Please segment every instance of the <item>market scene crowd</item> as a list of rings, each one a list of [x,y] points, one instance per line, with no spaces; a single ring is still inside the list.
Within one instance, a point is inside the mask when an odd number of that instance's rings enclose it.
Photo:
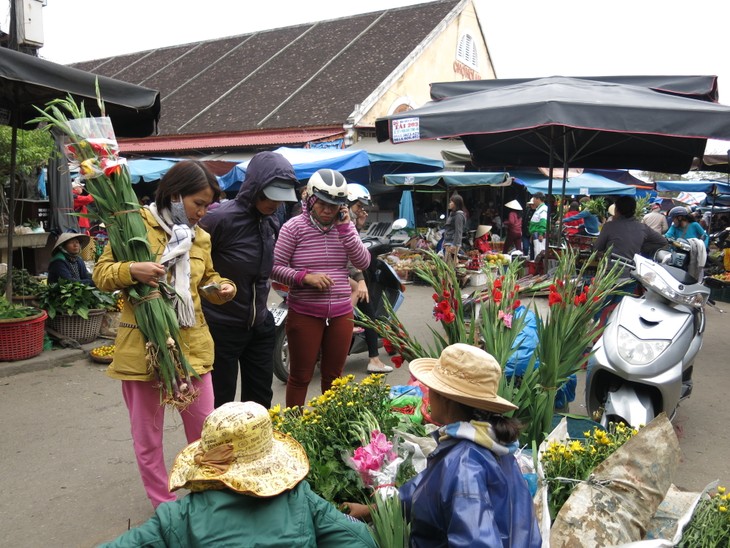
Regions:
[[[31,316],[43,324],[40,345],[79,349],[90,341],[61,332],[62,319],[88,328],[95,317],[111,343],[85,351],[119,397],[113,420],[130,433],[121,437],[137,481],[124,487],[144,501],[144,517],[103,537],[105,547],[170,546],[474,547],[619,546],[664,533],[663,510],[679,460],[679,428],[671,425],[680,401],[692,392],[690,350],[672,362],[682,393],[670,410],[658,388],[601,375],[597,355],[617,354],[627,363],[653,367],[675,340],[642,339],[616,320],[626,303],[658,303],[639,324],[663,327],[682,324],[695,357],[705,331],[705,305],[730,293],[730,209],[711,201],[683,201],[654,185],[620,185],[626,191],[600,192],[586,183],[577,193],[553,188],[553,141],[549,153],[549,185],[544,188],[536,165],[519,172],[532,135],[521,150],[496,149],[513,156],[515,171],[494,173],[496,183],[448,183],[433,164],[436,183],[391,183],[385,174],[373,176],[375,160],[353,169],[318,166],[301,175],[290,151],[344,152],[358,137],[308,127],[291,125],[315,136],[302,149],[264,150],[269,144],[232,146],[247,157],[233,188],[212,167],[216,161],[179,155],[141,191],[122,153],[133,141],[116,140],[95,79],[100,117],[86,113],[73,94],[33,107],[39,131],[50,133],[72,180],[62,190],[68,202],[51,214],[68,217],[73,229],[49,229],[47,274],[20,279],[10,246],[6,288],[33,282],[33,294],[0,297],[0,311]],[[434,99],[408,120],[412,101],[364,115],[363,136],[381,141],[450,141],[469,150],[458,175],[488,176],[478,161],[476,139],[499,132],[426,129],[429,110],[500,88],[476,91],[466,86],[444,100]],[[671,519],[679,548],[692,547],[708,531],[730,546],[730,494],[716,481]],[[423,342],[397,314],[408,285],[422,285],[427,314],[417,320],[430,340]],[[623,421],[611,398],[634,396],[647,421]],[[493,85],[476,71],[479,42],[468,65],[455,63],[463,84]],[[472,3],[442,0],[427,7],[444,11],[443,28]],[[647,84],[626,85],[608,80],[577,85],[632,88],[642,97],[666,96]],[[179,423],[184,440],[169,461],[170,422]],[[309,81],[264,117],[288,119],[284,107]],[[590,409],[590,380],[602,385],[597,409]],[[157,112],[139,140],[158,130],[160,99],[155,91]],[[573,408],[580,373],[585,381],[585,399]],[[714,529],[693,514],[707,512],[722,525]],[[241,81],[213,101],[232,100]],[[196,126],[209,104],[180,126]],[[604,343],[608,332],[627,336],[618,344]],[[346,368],[350,354],[364,353],[359,365]],[[347,52],[349,45],[318,69],[324,70]],[[665,129],[635,133],[665,136]],[[142,75],[144,62],[129,62]],[[218,61],[244,46],[247,38]]]

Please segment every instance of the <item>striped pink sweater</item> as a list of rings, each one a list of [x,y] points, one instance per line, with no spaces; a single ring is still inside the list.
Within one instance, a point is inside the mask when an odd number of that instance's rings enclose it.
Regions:
[[[333,318],[352,312],[351,291],[348,279],[348,261],[361,270],[367,268],[370,262],[370,255],[367,249],[362,243],[353,224],[349,222],[337,225],[324,234],[313,225],[305,208],[302,213],[286,222],[282,227],[274,250],[274,263],[271,278],[290,287],[288,302],[290,308],[300,314],[323,318]],[[326,291],[321,291],[310,286],[303,285],[302,280],[307,273],[327,273],[334,281],[334,285]]]

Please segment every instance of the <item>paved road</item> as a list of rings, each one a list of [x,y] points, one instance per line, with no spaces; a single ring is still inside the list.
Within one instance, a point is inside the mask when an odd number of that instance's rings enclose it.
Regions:
[[[82,359],[58,367],[0,378],[0,449],[3,495],[0,499],[0,523],[4,524],[0,546],[93,546],[123,532],[129,524],[138,525],[153,514],[139,479],[132,449],[125,406],[122,402],[120,384],[104,375],[104,366]],[[728,378],[726,338],[730,332],[730,315],[709,309],[706,342],[696,366],[695,389],[692,398],[680,408],[676,422],[684,455],[674,482],[684,489],[699,490],[712,480],[730,481],[730,462],[726,457],[730,444],[730,435],[725,425]],[[432,305],[430,289],[409,285],[400,317],[412,334],[427,341]],[[179,416],[167,411],[165,439],[166,458],[171,463],[175,455],[186,443]],[[361,377],[366,374],[366,358],[360,354],[349,359],[345,370]],[[389,374],[390,384],[403,384],[409,379],[406,367]],[[578,400],[571,405],[571,412],[583,413],[582,382],[580,378]],[[275,403],[284,403],[284,385],[275,380]],[[310,389],[310,397],[316,395],[318,382],[315,378]]]

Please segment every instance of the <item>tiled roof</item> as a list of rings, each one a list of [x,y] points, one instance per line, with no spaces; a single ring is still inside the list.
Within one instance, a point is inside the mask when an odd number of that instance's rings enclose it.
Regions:
[[[148,153],[245,148],[259,146],[263,147],[290,144],[302,144],[335,136],[342,133],[342,126],[326,128],[308,128],[273,130],[235,133],[222,133],[205,135],[167,136],[160,136],[141,139],[119,139],[120,151],[125,154],[137,154]]]
[[[203,134],[252,130],[333,126],[342,126],[357,104],[362,103],[458,4],[460,0],[444,0],[434,2],[207,41],[181,45],[74,64],[78,68],[160,90],[162,99],[160,135]]]

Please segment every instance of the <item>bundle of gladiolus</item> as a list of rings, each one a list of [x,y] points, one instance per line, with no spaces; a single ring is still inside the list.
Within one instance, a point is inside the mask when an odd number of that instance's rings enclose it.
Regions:
[[[129,172],[124,159],[119,157],[119,151],[110,118],[104,117],[103,103],[98,99],[102,118],[87,117],[83,102],[79,107],[70,95],[67,99],[51,101],[34,122],[46,122],[46,128],[59,130],[66,138],[65,150],[70,164],[78,168],[87,190],[93,197],[98,219],[105,224],[115,260],[122,262],[141,262],[156,261],[147,239],[147,232],[140,212],[137,198],[133,191]],[[159,289],[139,283],[127,289],[125,299],[133,308],[137,324],[146,342],[146,356],[148,367],[158,376],[163,403],[180,408],[186,407],[198,396],[192,387],[191,376],[197,376],[180,350],[178,320],[170,300],[173,290],[161,282]]]

